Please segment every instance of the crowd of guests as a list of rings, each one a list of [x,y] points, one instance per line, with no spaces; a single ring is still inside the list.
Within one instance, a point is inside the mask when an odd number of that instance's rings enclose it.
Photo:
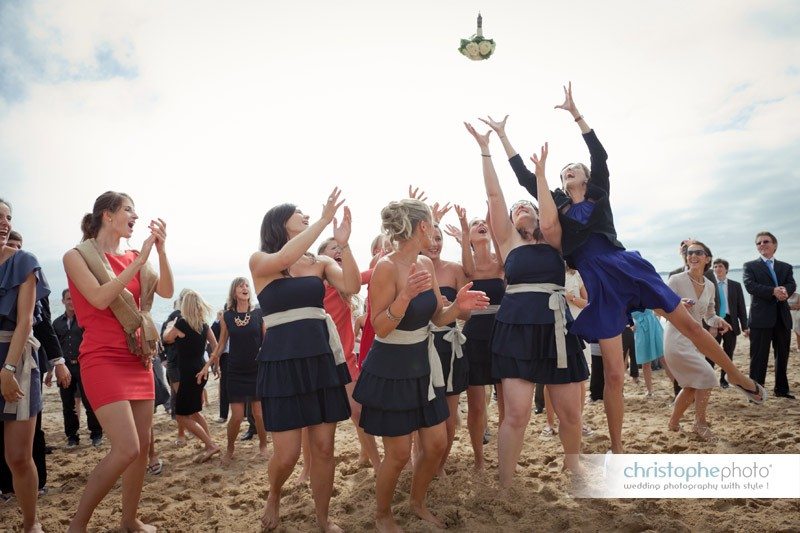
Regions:
[[[464,124],[478,146],[488,206],[486,217],[468,220],[466,210],[454,205],[459,224],[444,229],[461,244],[461,262],[443,261],[441,220],[451,205],[429,207],[417,189],[381,209],[381,235],[375,238],[369,269],[361,271],[349,245],[352,219],[337,187],[332,190],[317,221],[292,204],[274,206],[263,216],[259,249],[249,258],[250,276],[233,279],[223,311],[212,321],[212,309],[196,291],[184,290],[160,332],[149,315],[154,297],[172,298],[174,281],[166,250],[166,223],[152,219],[141,251],[124,249],[138,219],[132,198],[122,193],[104,192],[81,222],[83,241],[63,256],[69,287],[61,293],[65,313],[51,321],[48,302],[49,287],[35,256],[13,245],[11,203],[0,199],[0,349],[4,458],[10,472],[0,491],[17,496],[25,531],[38,531],[37,491],[44,486],[41,381],[53,379],[44,370],[51,367],[61,392],[67,448],[80,444],[78,406],[83,405],[93,446],[109,440],[109,451],[91,473],[67,530],[86,531],[94,510],[121,477],[121,529],[128,531],[154,531],[136,517],[145,474],[160,474],[163,465],[154,448],[153,411],[163,404],[176,420],[179,446],[189,432],[204,444],[194,461],[233,460],[242,422],[250,419],[249,437],[258,436],[260,454],[268,460],[269,489],[261,521],[266,530],[279,526],[282,488],[304,453],[302,478],[309,479],[319,528],[340,531],[328,514],[333,485],[336,424],[350,418],[355,425],[361,449],[360,462],[375,469],[375,520],[378,531],[399,531],[392,509],[399,473],[411,463],[410,509],[421,519],[443,528],[443,521],[425,504],[428,487],[443,471],[460,421],[459,400],[466,391],[467,423],[476,471],[484,470],[488,398],[495,392],[499,414],[497,441],[500,488],[511,487],[534,405],[550,415],[543,435],[560,438],[565,472],[581,477],[581,438],[591,433],[582,416],[591,363],[590,399],[604,401],[612,453],[623,453],[625,359],[633,372],[641,365],[648,394],[652,394],[652,365],[662,366],[676,382],[676,396],[668,427],[677,432],[686,409],[694,405],[693,431],[702,439],[714,439],[707,417],[711,390],[734,385],[751,402],[762,404],[769,349],[775,348],[775,395],[793,400],[786,373],[792,327],[797,334],[798,298],[790,264],[774,259],[778,239],[767,231],[755,236],[759,259],[744,264],[744,289],[752,296],[748,318],[741,285],[727,278],[729,264],[696,239],[682,242],[683,265],[665,284],[650,263],[619,243],[614,225],[606,151],[575,105],[570,84],[560,106],[576,123],[590,153],[590,165],[571,163],[560,171],[561,187],[551,192],[546,179],[548,144],[533,155],[531,173],[506,136],[506,120],[480,119],[490,128],[484,133]],[[508,205],[490,153],[492,135],[497,136],[518,180],[531,196]],[[221,377],[219,421],[227,423],[226,447],[216,441],[203,413],[205,385],[211,373]],[[750,336],[749,378],[732,361],[738,333]],[[368,284],[366,313],[357,317],[355,297]],[[308,252],[330,226],[333,232],[314,253]],[[158,270],[148,261],[157,254]]]

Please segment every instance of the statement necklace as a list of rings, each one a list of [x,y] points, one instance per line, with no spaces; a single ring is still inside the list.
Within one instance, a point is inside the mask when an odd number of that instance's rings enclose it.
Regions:
[[[248,310],[245,314],[244,318],[240,319],[236,314],[233,316],[235,325],[239,327],[243,327],[247,326],[250,322],[250,320],[251,316],[249,311]]]

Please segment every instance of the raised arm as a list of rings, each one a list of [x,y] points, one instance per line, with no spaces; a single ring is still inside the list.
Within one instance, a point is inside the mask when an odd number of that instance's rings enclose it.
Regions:
[[[341,256],[342,262],[341,266],[335,261],[326,256],[324,258],[325,264],[325,276],[327,281],[343,294],[355,294],[359,292],[361,287],[361,275],[349,244],[349,239],[351,231],[351,214],[349,208],[345,206],[343,212],[343,217],[340,225],[335,217],[333,221],[334,226],[333,235],[341,250]],[[318,259],[323,260],[323,256]]]
[[[465,127],[477,142],[481,150],[483,174],[485,187],[489,204],[489,210],[493,223],[495,234],[501,247],[510,248],[514,230],[508,215],[508,208],[493,165],[489,148],[489,139],[492,129],[483,135],[478,134],[470,123],[465,123]]]
[[[105,310],[114,299],[118,297],[147,261],[156,238],[153,234],[144,241],[141,252],[122,272],[109,282],[101,285],[89,269],[85,261],[78,251],[74,249],[70,250],[64,255],[63,262],[66,274],[73,282],[81,293],[92,306],[100,310]]]
[[[155,244],[159,260],[159,275],[155,293],[164,298],[171,298],[174,291],[174,278],[167,256],[165,247],[166,235],[166,222],[159,218],[150,222],[149,228],[152,235],[156,237]]]
[[[610,193],[609,172],[607,165],[607,153],[597,138],[595,133],[589,126],[584,117],[578,110],[575,104],[572,93],[571,82],[564,87],[565,99],[563,103],[554,107],[557,109],[562,109],[569,112],[579,127],[590,153],[591,167],[591,183],[596,186]]]
[[[471,279],[474,276],[476,269],[474,258],[469,240],[469,228],[466,215],[466,209],[456,204],[455,209],[459,220],[461,232],[461,238],[458,240],[461,247],[461,255],[463,272],[467,279]]]
[[[535,173],[537,177],[537,183],[538,187],[541,192],[539,200],[539,227],[547,244],[560,251],[562,231],[558,216],[558,211],[552,195],[547,185],[545,173],[545,165],[549,149],[548,142],[544,144],[539,155],[535,154],[530,158],[535,166]]]
[[[510,164],[517,178],[519,184],[526,188],[533,197],[538,199],[536,176],[528,170],[519,154],[513,147],[508,139],[505,131],[505,127],[508,116],[507,114],[502,121],[496,121],[489,116],[487,119],[478,119],[488,125],[496,132],[502,143]]]
[[[331,223],[336,212],[345,201],[337,202],[341,192],[338,188],[334,188],[323,207],[321,218],[286,243],[280,250],[273,253],[257,252],[250,257],[250,269],[254,278],[270,278],[286,270],[299,260],[315,242],[327,225]]]

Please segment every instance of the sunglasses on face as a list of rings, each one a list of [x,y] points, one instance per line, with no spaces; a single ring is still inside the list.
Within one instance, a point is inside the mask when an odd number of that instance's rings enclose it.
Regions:
[[[686,253],[687,256],[697,255],[698,256],[705,256],[706,252],[703,250],[688,250]]]
[[[773,242],[770,240],[762,240],[756,242],[756,245],[761,245],[770,244]]]

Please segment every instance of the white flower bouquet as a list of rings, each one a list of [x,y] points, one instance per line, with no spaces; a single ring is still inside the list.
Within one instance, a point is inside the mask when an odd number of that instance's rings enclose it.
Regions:
[[[467,39],[461,39],[459,52],[470,59],[475,61],[488,59],[493,53],[495,49],[495,43],[493,39],[484,38],[482,31],[482,18],[479,13],[477,21],[477,29],[476,34]]]

